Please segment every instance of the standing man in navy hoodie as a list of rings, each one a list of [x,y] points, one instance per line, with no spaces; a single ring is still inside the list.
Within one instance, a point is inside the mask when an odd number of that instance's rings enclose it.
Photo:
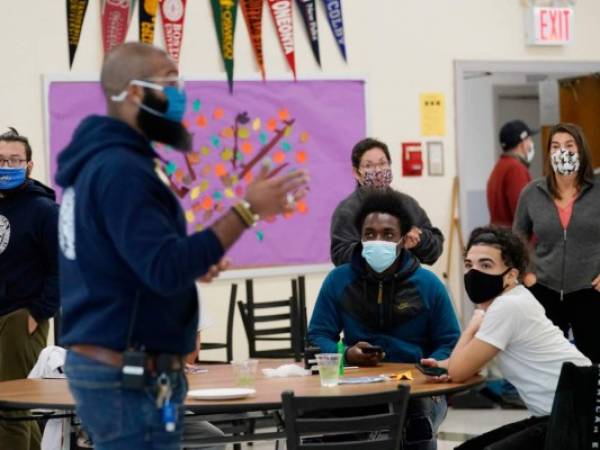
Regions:
[[[157,168],[158,158],[150,142],[155,140],[186,151],[191,145],[191,137],[182,123],[187,98],[175,63],[160,49],[144,44],[127,43],[114,49],[106,58],[102,67],[101,84],[107,103],[108,116],[91,116],[82,121],[69,144],[59,157],[56,180],[64,189],[59,221],[61,296],[63,311],[62,342],[69,347],[65,369],[78,414],[93,440],[96,450],[120,449],[175,450],[180,446],[182,405],[187,389],[183,357],[194,350],[198,317],[195,279],[204,276],[211,277],[223,269],[223,254],[258,218],[291,211],[294,201],[304,195],[308,176],[302,170],[268,179],[266,167],[246,189],[245,197],[206,230],[187,236],[183,213],[164,176]]]
[[[48,320],[56,313],[59,303],[58,288],[57,233],[58,207],[52,190],[29,177],[33,167],[32,150],[27,138],[18,134],[13,128],[0,136],[0,381],[26,378],[35,363],[40,352],[46,345],[49,325]],[[41,437],[37,423],[33,421],[21,422],[0,420],[0,449],[27,450],[39,449]],[[14,417],[25,414],[4,412],[3,416]]]

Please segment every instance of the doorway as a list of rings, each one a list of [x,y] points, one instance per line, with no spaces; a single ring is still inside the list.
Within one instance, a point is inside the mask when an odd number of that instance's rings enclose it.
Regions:
[[[490,223],[486,195],[487,180],[501,152],[498,137],[499,128],[509,120],[522,119],[533,129],[543,129],[562,120],[579,121],[590,138],[598,130],[597,121],[600,111],[600,78],[592,74],[600,73],[600,62],[507,62],[485,61],[455,61],[456,164],[459,181],[459,212],[462,236],[466,239],[474,227]],[[531,166],[532,178],[541,177],[543,171],[544,133],[540,132],[534,138],[536,154]],[[470,319],[472,307],[461,287],[460,306],[463,321]],[[462,267],[462,255],[458,252],[452,258],[457,262],[454,267]],[[589,93],[591,83],[597,86],[597,98]],[[591,104],[589,108],[582,105],[584,101]],[[598,137],[598,151],[600,151],[600,131]],[[595,163],[600,166],[600,154]],[[581,111],[586,111],[584,118]]]

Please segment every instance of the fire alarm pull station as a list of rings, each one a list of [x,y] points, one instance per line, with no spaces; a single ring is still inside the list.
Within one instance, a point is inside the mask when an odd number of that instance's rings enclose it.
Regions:
[[[421,176],[423,169],[422,146],[421,142],[407,142],[402,144],[402,176]]]

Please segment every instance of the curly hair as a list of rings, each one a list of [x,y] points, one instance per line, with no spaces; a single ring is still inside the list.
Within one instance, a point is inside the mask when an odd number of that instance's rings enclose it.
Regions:
[[[470,235],[464,254],[465,258],[470,248],[476,245],[487,245],[498,249],[501,253],[502,260],[507,267],[516,268],[519,272],[520,280],[524,275],[529,262],[529,258],[528,251],[523,241],[514,233],[508,228],[503,228],[491,225],[482,227],[475,228]]]
[[[411,229],[414,224],[413,218],[408,210],[405,206],[402,197],[400,193],[391,189],[381,191],[372,191],[367,194],[363,200],[355,216],[354,224],[359,233],[362,234],[362,226],[367,216],[372,213],[384,213],[396,217],[399,223],[401,234],[404,235]]]

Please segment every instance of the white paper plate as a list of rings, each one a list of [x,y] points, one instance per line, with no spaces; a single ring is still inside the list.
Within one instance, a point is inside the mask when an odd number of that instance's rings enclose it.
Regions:
[[[188,397],[200,400],[221,400],[245,398],[253,395],[256,393],[255,389],[245,388],[213,388],[211,389],[197,389],[188,391]]]

